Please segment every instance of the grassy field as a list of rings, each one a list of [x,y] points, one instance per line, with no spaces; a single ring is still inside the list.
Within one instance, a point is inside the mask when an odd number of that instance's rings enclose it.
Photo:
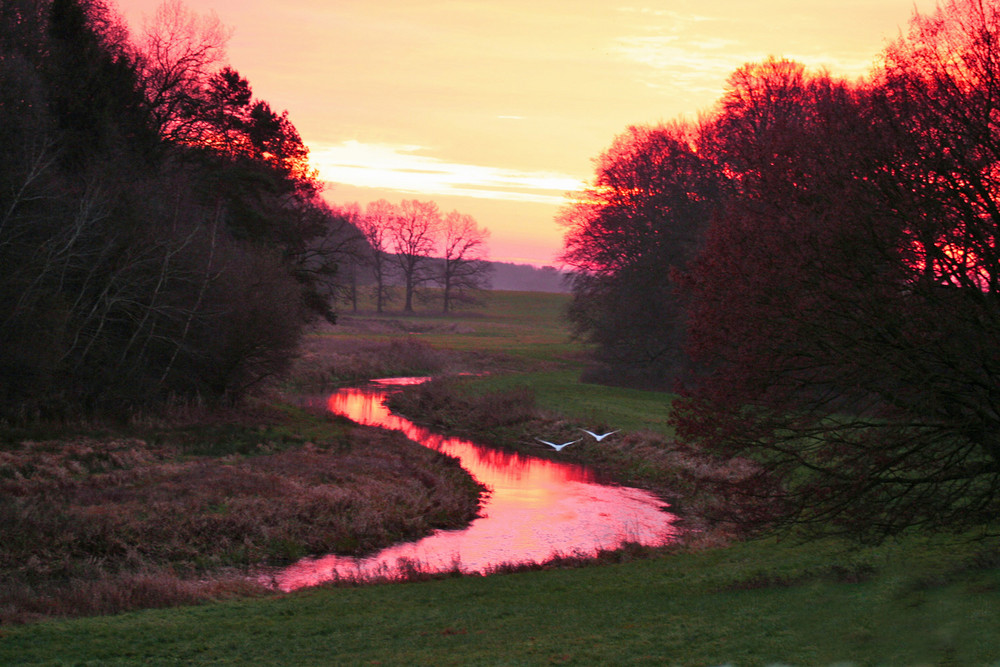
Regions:
[[[469,665],[625,664],[742,665],[990,665],[1000,661],[1000,572],[976,566],[976,550],[968,544],[943,541],[890,544],[874,550],[848,551],[835,542],[789,545],[764,542],[599,567],[560,569],[357,588],[324,588],[275,597],[61,622],[50,622],[6,630],[0,641],[0,664]]]
[[[606,558],[610,564],[585,566],[574,559],[529,571],[483,577],[448,577],[364,587],[338,587],[74,620],[51,620],[24,626],[0,625],[0,664],[325,664],[528,665],[562,664],[807,665],[1000,665],[1000,549],[995,541],[916,534],[869,549],[834,540],[799,543],[791,540],[675,547],[649,559],[627,552]],[[668,439],[668,395],[579,384],[584,346],[570,339],[560,318],[566,295],[498,293],[486,311],[444,318],[430,313],[412,316],[359,314],[345,317],[342,327],[319,331],[308,341],[306,362],[331,381],[342,375],[350,353],[372,356],[352,372],[378,367],[405,373],[421,369],[473,372],[499,368],[510,371],[459,381],[458,390],[470,396],[528,386],[539,408],[573,421],[650,431]]]

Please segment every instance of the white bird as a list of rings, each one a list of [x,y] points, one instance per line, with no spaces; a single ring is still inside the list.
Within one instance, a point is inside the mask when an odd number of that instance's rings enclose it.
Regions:
[[[557,451],[561,451],[565,447],[572,444],[579,442],[579,440],[572,441],[561,444],[556,444],[542,439],[536,438],[536,440],[552,447]]]
[[[600,435],[585,429],[578,429],[588,434],[594,438],[599,442],[605,438],[613,434],[618,432],[618,430],[608,432]]]

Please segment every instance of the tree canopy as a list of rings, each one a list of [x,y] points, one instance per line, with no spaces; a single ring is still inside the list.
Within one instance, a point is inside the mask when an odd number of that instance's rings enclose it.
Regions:
[[[594,185],[569,208],[565,258],[577,271],[573,319],[598,345],[602,360],[627,369],[637,350],[661,347],[676,356],[690,355],[673,413],[679,441],[713,457],[743,459],[746,475],[709,481],[732,517],[747,529],[795,525],[877,539],[919,524],[957,529],[993,523],[1000,509],[1000,282],[997,123],[1000,11],[994,2],[949,0],[931,15],[915,15],[908,31],[890,45],[870,78],[850,83],[775,57],[737,69],[714,110],[686,134],[686,149],[662,161],[663,147],[640,139],[650,133],[677,134],[668,126],[625,134],[599,162]],[[665,295],[682,305],[683,329],[650,322]],[[633,357],[613,358],[618,335],[626,336]],[[664,206],[647,182],[688,207]],[[604,296],[619,283],[639,305],[629,308],[620,293]],[[633,274],[630,268],[645,262],[660,269]],[[664,233],[676,229],[688,230],[693,240]],[[609,165],[621,165],[627,178],[619,178]],[[666,379],[666,370],[648,361],[653,371]],[[621,150],[624,142],[642,159]]]
[[[304,323],[317,314],[329,315],[331,291],[336,288],[339,247],[331,237],[347,233],[337,215],[319,199],[319,185],[308,164],[308,152],[286,113],[275,112],[267,102],[254,98],[249,82],[223,61],[226,31],[215,18],[200,19],[175,0],[167,1],[141,39],[133,42],[123,22],[104,0],[12,0],[0,6],[0,219],[0,390],[4,415],[73,414],[93,410],[124,409],[178,395],[199,395],[210,399],[237,398],[282,371],[295,348]]]

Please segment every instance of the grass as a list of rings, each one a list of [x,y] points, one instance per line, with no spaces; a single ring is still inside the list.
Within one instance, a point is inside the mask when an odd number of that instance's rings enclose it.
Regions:
[[[403,664],[468,665],[625,664],[746,665],[785,664],[1000,665],[1000,547],[993,541],[916,533],[871,549],[834,540],[719,542],[712,533],[657,555],[632,560],[628,549],[612,563],[594,567],[570,558],[528,571],[485,577],[418,577],[420,582],[331,587],[263,597],[233,591],[239,599],[105,616],[0,627],[0,664]],[[644,461],[649,470],[634,472],[640,478],[683,461],[670,445],[669,395],[581,384],[577,379],[584,345],[570,340],[558,316],[566,296],[498,293],[485,312],[444,317],[429,313],[412,316],[362,314],[340,329],[320,331],[308,341],[306,365],[322,374],[307,381],[334,382],[375,367],[403,375],[430,365],[434,373],[501,369],[505,372],[454,381],[440,409],[453,411],[454,426],[463,427],[461,410],[503,405],[511,414],[527,409],[527,392],[537,424],[569,432],[578,425],[623,428],[619,462]],[[294,454],[304,446],[301,429],[314,428],[293,413],[289,419],[274,419],[266,431],[276,453]],[[214,436],[200,441],[197,430],[178,439],[188,443],[187,457],[207,455],[218,442],[252,443],[251,435],[235,436],[219,426]]]
[[[251,414],[245,409],[234,415],[219,411],[193,423],[132,425],[130,437],[101,433],[64,433],[57,440],[9,440],[0,450],[0,622],[9,623],[56,615],[111,613],[132,608],[187,603],[236,591],[264,593],[247,584],[247,570],[330,552],[362,554],[442,528],[463,526],[477,514],[480,489],[454,460],[410,442],[397,433],[386,433],[287,406]]]
[[[412,314],[388,311],[380,315],[369,309],[356,313],[346,312],[341,315],[338,326],[323,330],[323,335],[341,339],[388,340],[404,335],[419,340],[436,349],[481,354],[499,354],[535,361],[551,362],[572,358],[578,362],[586,348],[582,343],[571,339],[563,316],[571,298],[567,294],[530,292],[492,292],[485,309],[461,311],[446,316],[435,310],[418,311]]]
[[[760,542],[601,567],[546,570],[490,577],[470,577],[368,587],[315,589],[279,597],[33,625],[6,631],[0,643],[0,664],[149,664],[370,664],[501,665],[690,664],[695,665],[828,664],[996,664],[1000,651],[1000,572],[974,567],[976,548],[968,543],[939,539],[853,552],[835,541],[793,545]]]
[[[649,430],[671,438],[674,432],[668,423],[672,394],[598,385],[581,382],[579,365],[557,370],[481,377],[468,379],[470,393],[475,394],[508,391],[521,387],[531,388],[539,409],[559,414],[588,428],[606,427],[626,431]]]

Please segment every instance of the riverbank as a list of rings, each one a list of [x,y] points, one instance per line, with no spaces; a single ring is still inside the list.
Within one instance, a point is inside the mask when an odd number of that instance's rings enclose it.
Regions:
[[[229,410],[192,409],[164,420],[127,425],[81,425],[39,438],[8,430],[0,455],[0,623],[7,625],[53,616],[92,615],[270,593],[250,575],[261,567],[287,564],[312,553],[366,554],[401,540],[417,539],[436,529],[462,526],[477,515],[481,488],[452,459],[417,445],[399,434],[359,426],[321,414],[281,405],[262,404]]]
[[[0,664],[172,665],[176,664],[327,665],[995,665],[1000,658],[1000,570],[976,544],[939,538],[891,542],[874,549],[851,549],[835,540],[809,543],[756,542],[595,567],[550,569],[487,577],[462,577],[354,588],[320,588],[274,597],[5,628],[0,639]]]
[[[569,559],[533,567],[512,568],[501,576],[412,576],[412,582],[360,587],[334,586],[257,598],[241,590],[215,595],[239,599],[105,616],[0,627],[0,664],[350,664],[533,665],[556,664],[948,664],[991,665],[1000,662],[1000,552],[995,541],[972,535],[932,535],[917,531],[874,548],[833,540],[802,542],[791,539],[744,542],[707,539],[657,552],[626,549],[593,562]],[[421,332],[387,335],[377,343],[404,345],[435,356],[456,348],[473,358],[502,358],[518,373],[500,373],[462,382],[461,393],[502,395],[530,385],[531,402],[494,403],[513,414],[522,405],[561,416],[566,426],[620,426],[629,433],[647,431],[669,441],[669,396],[581,384],[577,379],[582,345],[568,341],[557,320],[561,300],[544,295],[536,302],[516,294],[481,315],[454,318],[458,333],[440,316],[397,318],[400,330],[435,323]],[[269,440],[288,449],[319,441],[308,421],[267,431]],[[318,350],[375,344],[365,334],[344,328],[323,333],[310,342]],[[185,443],[229,441],[222,428],[216,437],[200,438],[188,432]],[[251,449],[262,434],[249,429],[237,439]],[[369,357],[376,362],[384,355],[373,345]],[[599,455],[603,450],[590,447],[579,452]],[[394,374],[410,374],[418,369],[400,368]],[[518,446],[537,446],[517,436]],[[547,455],[541,445],[531,453]]]

